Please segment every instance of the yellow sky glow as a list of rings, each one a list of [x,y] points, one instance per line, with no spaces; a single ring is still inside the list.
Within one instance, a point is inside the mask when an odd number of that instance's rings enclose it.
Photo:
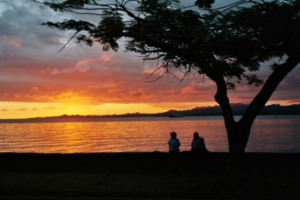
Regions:
[[[213,103],[205,102],[199,103],[195,102],[175,103],[172,102],[168,103],[153,103],[149,104],[143,103],[131,103],[127,104],[123,103],[108,103],[96,105],[83,104],[69,103],[45,103],[23,102],[5,102],[1,101],[0,104],[0,119],[9,119],[28,118],[37,117],[58,116],[66,114],[69,115],[109,115],[118,114],[133,113],[137,112],[142,113],[155,113],[164,112],[171,109],[175,109],[179,110],[190,109],[199,106],[213,106]]]

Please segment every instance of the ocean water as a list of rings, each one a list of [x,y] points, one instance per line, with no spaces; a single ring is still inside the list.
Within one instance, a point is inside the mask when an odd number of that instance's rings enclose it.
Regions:
[[[114,152],[147,152],[160,151],[164,152],[168,151],[169,132],[176,131],[181,144],[180,151],[186,151],[190,150],[190,145],[192,140],[193,132],[197,131],[205,140],[208,150],[214,152],[228,152],[228,146],[227,137],[222,117],[218,116],[211,116],[209,117],[189,117],[179,118],[157,117],[106,118],[100,121],[80,122],[48,122],[38,123],[34,122],[30,123],[0,123],[0,152],[24,152],[47,153]],[[250,137],[246,151],[249,152],[300,152],[300,116],[258,116],[252,128]]]

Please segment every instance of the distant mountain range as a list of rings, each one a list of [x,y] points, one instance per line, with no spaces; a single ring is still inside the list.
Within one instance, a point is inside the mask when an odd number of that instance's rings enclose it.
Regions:
[[[178,110],[170,110],[166,112],[160,114],[167,116],[174,116],[178,115],[185,116],[209,116],[214,115],[212,116],[218,115],[222,115],[222,111],[220,107],[218,106],[215,106],[211,107],[197,107],[190,110],[176,111]],[[272,104],[274,105],[269,105],[264,107],[260,113],[259,115],[300,115],[300,104],[291,105],[287,106],[282,106],[278,104]],[[247,109],[248,105],[244,104],[233,104],[231,105],[234,115],[242,115],[245,111]]]
[[[170,110],[166,112],[160,113],[151,114],[135,113],[130,113],[119,115],[66,115],[50,117],[43,117],[24,119],[6,119],[0,120],[0,123],[29,122],[60,122],[64,121],[65,122],[70,121],[74,122],[75,121],[97,121],[102,120],[107,118],[126,117],[173,117],[196,116],[215,116],[222,115],[221,107],[217,106],[212,106],[208,107],[198,107],[188,110]],[[265,106],[262,110],[259,115],[300,115],[300,104],[296,104],[287,106],[282,106],[278,104],[271,105]],[[248,105],[244,104],[233,104],[231,105],[234,115],[242,115],[245,111]]]

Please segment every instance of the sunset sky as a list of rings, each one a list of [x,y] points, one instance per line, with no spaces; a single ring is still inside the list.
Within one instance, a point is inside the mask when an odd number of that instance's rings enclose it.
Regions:
[[[124,51],[123,40],[120,41],[121,47],[118,52],[109,51],[104,53],[101,46],[97,45],[90,47],[78,44],[73,40],[61,53],[57,53],[74,32],[63,32],[40,25],[47,21],[58,21],[75,16],[68,14],[62,15],[28,0],[0,0],[0,119],[53,116],[68,114],[94,115],[132,113],[136,112],[147,113],[153,113],[166,111],[170,109],[188,109],[196,107],[217,105],[214,100],[216,85],[206,77],[201,76],[196,73],[192,73],[181,82],[173,77],[168,75],[155,82],[150,82],[160,76],[159,71],[150,77],[150,73],[157,67],[155,62],[145,62],[137,55]],[[300,103],[300,67],[298,66],[285,79],[273,95],[268,104],[278,104],[287,105]],[[241,84],[235,91],[229,91],[230,103],[249,103],[257,92],[259,88]],[[262,71],[258,73],[259,77],[265,80],[270,71],[268,67],[273,61],[263,64]]]

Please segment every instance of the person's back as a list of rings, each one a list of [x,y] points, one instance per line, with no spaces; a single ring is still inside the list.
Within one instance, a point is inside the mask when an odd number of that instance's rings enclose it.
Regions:
[[[204,143],[204,138],[203,137],[199,137],[199,139],[198,148],[203,151],[204,150],[206,150],[205,141]]]
[[[192,147],[191,151],[196,152],[207,152],[206,146],[205,145],[204,138],[199,136],[198,132],[195,132],[194,134],[194,138],[191,145]]]
[[[192,149],[193,150],[201,148],[200,147],[200,138],[194,138],[191,145]]]
[[[169,152],[172,153],[177,153],[181,150],[179,150],[180,142],[178,138],[176,138],[177,134],[175,132],[171,132],[171,137],[168,143],[169,143]]]

